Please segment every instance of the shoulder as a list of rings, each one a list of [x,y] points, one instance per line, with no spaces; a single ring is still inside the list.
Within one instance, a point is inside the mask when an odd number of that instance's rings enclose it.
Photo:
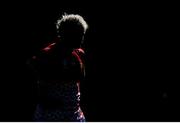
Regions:
[[[74,49],[72,53],[72,54],[81,64],[84,60],[84,57],[85,53],[83,49],[81,48],[77,48],[79,49]]]
[[[77,52],[78,52],[82,54],[85,54],[84,50],[82,48],[78,48],[77,50],[76,48]]]
[[[76,56],[83,57],[85,54],[84,50],[81,48],[77,48],[79,49],[74,49],[72,53],[72,54]]]
[[[48,58],[52,55],[50,54],[53,54],[56,44],[57,43],[51,43],[49,44],[43,48],[41,49],[40,49],[39,53],[37,53],[36,59],[41,59]]]
[[[72,54],[73,52],[73,55],[78,55],[79,57],[83,57],[85,54],[84,50],[82,48],[78,48],[78,49],[73,50]]]
[[[35,53],[37,54],[35,54],[28,59],[28,63],[33,62],[39,61],[39,60],[44,58],[47,57],[50,52],[52,52],[53,48],[54,48],[56,43],[51,43],[49,44],[43,48],[42,48],[37,52]]]
[[[41,49],[41,51],[47,53],[45,52],[49,52],[55,47],[56,43],[51,43],[45,47]]]

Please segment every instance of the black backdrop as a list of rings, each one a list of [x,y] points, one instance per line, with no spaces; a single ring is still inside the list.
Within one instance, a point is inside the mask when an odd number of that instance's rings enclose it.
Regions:
[[[52,40],[55,35],[55,20],[65,12],[70,13],[78,14],[82,15],[89,24],[89,28],[85,40],[85,44],[87,59],[87,77],[85,82],[81,84],[81,92],[82,90],[81,102],[87,121],[172,121],[179,120],[178,113],[179,108],[178,104],[179,92],[177,76],[178,48],[176,36],[177,34],[177,13],[176,8],[167,3],[124,3],[104,2],[100,3],[92,2],[78,3],[55,1],[57,2],[46,2],[38,3],[34,2],[18,3],[5,3],[1,20],[2,22],[1,53],[1,100],[0,121],[31,121],[32,116],[36,100],[35,83],[28,72],[25,62],[27,58],[36,52],[40,48]]]

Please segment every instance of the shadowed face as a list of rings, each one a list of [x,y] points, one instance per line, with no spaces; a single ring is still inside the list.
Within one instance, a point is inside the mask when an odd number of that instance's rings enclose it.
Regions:
[[[72,23],[64,23],[64,25],[63,23],[59,29],[59,34],[63,41],[63,45],[64,44],[69,47],[73,48],[77,48],[80,47],[82,41],[83,35],[83,27],[82,29],[81,25],[76,24]]]

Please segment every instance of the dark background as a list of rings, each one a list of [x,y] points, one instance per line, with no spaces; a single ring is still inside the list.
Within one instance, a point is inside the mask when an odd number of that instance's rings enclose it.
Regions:
[[[44,47],[48,42],[52,41],[55,35],[55,21],[65,12],[69,14],[73,13],[82,15],[89,24],[89,29],[85,38],[86,60],[87,76],[85,82],[81,84],[81,92],[82,90],[81,102],[82,108],[86,117],[87,121],[175,121],[179,120],[179,88],[178,86],[179,78],[177,78],[178,72],[178,41],[176,37],[178,32],[177,21],[177,9],[174,5],[165,2],[159,3],[145,3],[129,2],[125,3],[119,2],[85,2],[67,2],[58,1],[54,2],[44,2],[40,3],[34,2],[13,2],[2,4],[3,8],[1,16],[1,28],[2,32],[1,41],[1,74],[0,107],[0,121],[30,121],[34,110],[36,101],[35,82],[31,77],[26,65],[26,60],[36,52],[40,48]]]

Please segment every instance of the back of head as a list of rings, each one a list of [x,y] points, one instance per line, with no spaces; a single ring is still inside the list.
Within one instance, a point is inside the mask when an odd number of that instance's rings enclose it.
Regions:
[[[81,47],[80,46],[83,40],[84,35],[88,27],[88,26],[86,22],[83,18],[82,16],[75,14],[77,15],[73,14],[66,14],[61,17],[63,18],[58,19],[56,25],[57,32],[58,34],[64,42],[63,43],[70,47],[75,48]]]

